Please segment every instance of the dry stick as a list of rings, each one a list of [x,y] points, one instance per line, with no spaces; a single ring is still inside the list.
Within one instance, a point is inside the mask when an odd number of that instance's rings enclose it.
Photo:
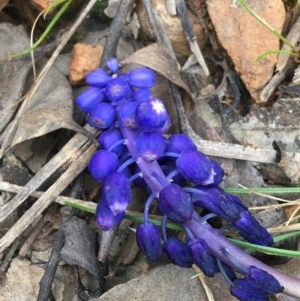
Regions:
[[[122,2],[121,0],[117,10],[114,18],[112,22],[110,27],[110,31],[107,38],[103,52],[100,65],[103,69],[106,65],[106,63],[108,59],[116,54],[117,47],[121,33],[122,30],[124,26],[124,21],[126,16],[132,7],[134,2],[134,0],[123,0]]]
[[[92,145],[87,148],[81,149],[77,152],[78,158],[74,160],[67,171],[45,192],[24,214],[13,226],[4,236],[0,241],[0,252],[4,251],[15,239],[17,237],[27,228],[29,224],[51,204],[57,197],[73,180],[87,165],[90,159],[91,155],[96,151],[96,147]]]
[[[80,134],[76,134],[61,150],[58,154],[57,154],[45,165],[41,169],[23,188],[12,200],[2,207],[0,214],[0,223],[19,206],[25,201],[30,194],[34,191],[60,167],[74,156],[75,152],[89,139],[84,136]]]
[[[5,133],[5,137],[1,146],[0,153],[0,158],[2,158],[3,154],[11,140],[19,122],[29,103],[32,97],[35,93],[40,85],[45,76],[59,54],[68,41],[82,22],[97,0],[90,0],[88,4],[84,9],[69,31],[64,35],[64,37],[43,69],[39,75],[33,86],[28,93],[16,115],[14,119],[11,123],[8,129],[7,133]]]
[[[191,24],[187,16],[187,12],[184,0],[176,0],[176,6],[178,15],[180,19],[183,30],[186,36],[190,46],[191,51],[194,53],[205,75],[209,77],[210,73],[203,56],[198,44],[198,43]]]

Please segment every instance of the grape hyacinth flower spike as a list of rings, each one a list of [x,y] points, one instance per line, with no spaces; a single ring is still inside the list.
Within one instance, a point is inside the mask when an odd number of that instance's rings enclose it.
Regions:
[[[224,171],[220,165],[198,150],[193,142],[188,136],[181,134],[173,134],[167,139],[162,136],[168,129],[171,123],[171,119],[161,99],[149,90],[155,83],[155,74],[151,69],[143,67],[132,70],[127,74],[119,73],[119,64],[117,58],[110,58],[107,63],[109,71],[99,68],[87,75],[86,82],[91,88],[80,95],[76,102],[81,110],[89,114],[89,123],[97,129],[104,130],[99,139],[101,149],[96,152],[91,159],[88,168],[91,175],[96,181],[102,182],[102,195],[96,209],[96,221],[103,231],[107,231],[118,225],[124,217],[131,198],[130,188],[134,183],[146,190],[150,195],[145,205],[143,222],[137,228],[136,235],[139,248],[154,263],[159,262],[162,252],[166,254],[172,263],[188,269],[194,263],[202,269],[203,273],[210,277],[220,271],[229,284],[228,288],[233,296],[242,301],[260,301],[268,299],[269,294],[282,293],[300,299],[300,280],[278,271],[254,258],[232,243],[219,231],[211,226],[207,220],[214,215],[225,220],[239,231],[240,235],[250,242],[268,246],[273,243],[273,238],[249,212],[247,207],[235,196],[224,192],[219,186],[224,176]],[[166,228],[167,219],[178,224],[187,232],[187,243],[174,237],[167,237]],[[163,218],[161,230],[148,219],[150,205],[156,198],[157,207]],[[195,210],[200,208],[212,212],[205,216],[200,216]],[[177,176],[181,180],[176,183],[172,182]],[[188,187],[180,186],[190,182]]]

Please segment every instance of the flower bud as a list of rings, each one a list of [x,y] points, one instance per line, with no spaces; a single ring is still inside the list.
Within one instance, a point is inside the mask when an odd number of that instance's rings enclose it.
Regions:
[[[120,126],[125,127],[132,129],[138,128],[137,127],[135,119],[135,114],[138,104],[138,103],[131,101],[130,101],[121,105],[118,110],[118,119]]]
[[[224,175],[225,173],[222,167],[215,161],[211,159],[210,160],[212,169],[215,174],[213,178],[213,185],[219,185],[223,180]]]
[[[199,196],[196,192],[193,197],[194,205],[207,209],[224,219],[233,222],[240,218],[240,210],[235,204],[227,195],[222,189],[216,186],[202,187],[204,186],[197,186],[195,187],[199,192]]]
[[[113,129],[115,130],[107,130],[101,133],[101,134],[97,140],[100,144],[102,149],[104,150],[108,150],[112,145],[121,140],[124,139],[123,136],[119,130]],[[110,151],[113,152],[119,156],[122,154],[125,148],[124,144],[119,144]]]
[[[123,220],[125,216],[125,212],[121,212],[121,213],[114,215],[110,209],[107,202],[106,201],[102,199],[100,201],[97,206],[96,213],[96,221],[103,231],[107,231],[111,229],[118,224]]]
[[[233,296],[242,301],[250,301],[248,300],[255,301],[268,301],[269,299],[268,293],[265,292],[253,287],[246,279],[235,279],[233,282],[234,285],[230,287],[230,292]]]
[[[142,224],[138,226],[136,233],[137,243],[142,252],[154,263],[158,262],[159,259],[161,255],[162,249],[160,241],[160,237],[159,232],[157,228],[154,224],[149,223],[147,224]]]
[[[248,207],[244,204],[243,203],[237,196],[227,193],[226,194],[235,204],[239,209],[241,211],[248,211]]]
[[[171,126],[171,119],[169,115],[167,115],[166,118],[165,124],[161,128],[157,130],[157,132],[163,134],[167,133]]]
[[[136,110],[136,123],[139,128],[144,131],[150,132],[159,130],[164,127],[165,124],[169,117],[169,116],[165,108],[163,102],[159,99],[157,98],[153,98],[140,103]]]
[[[188,251],[195,263],[202,271],[205,275],[209,277],[213,277],[214,273],[218,272],[218,268],[217,266],[216,259],[211,255],[207,244],[205,240],[198,238],[200,239],[192,240],[187,244]]]
[[[136,140],[136,148],[139,155],[140,156],[147,161],[151,162],[157,160],[162,157],[166,146],[165,139],[162,135],[156,132],[141,132],[137,135]]]
[[[102,198],[107,202],[109,207],[113,214],[118,214],[126,210],[128,206],[131,201],[131,192],[129,179],[122,173],[116,172],[108,175],[104,180],[102,186]]]
[[[155,85],[155,73],[150,69],[145,67],[141,67],[133,70],[129,72],[129,84],[134,87],[143,88],[149,88]]]
[[[166,253],[170,261],[174,264],[179,266],[183,268],[191,268],[193,263],[193,259],[191,257],[188,252],[187,245],[180,240],[174,237],[171,237],[163,246],[163,252]]]
[[[78,96],[76,100],[76,104],[79,108],[81,110],[85,113],[90,113],[94,108],[95,107],[102,102],[104,97],[102,91],[98,88],[92,87],[86,90]]]
[[[119,68],[119,64],[117,59],[113,57],[112,57],[108,59],[107,63],[107,67],[114,73],[116,73],[117,72]]]
[[[198,151],[190,150],[186,150],[182,152],[180,157],[176,161],[176,165],[182,175],[189,181],[195,184],[207,185],[214,183],[214,177],[215,173],[212,169],[210,159],[202,153]]]
[[[238,230],[241,236],[250,242],[253,243],[262,241],[263,236],[262,235],[262,228],[256,219],[251,215],[247,212],[242,211],[241,213],[240,211],[240,218],[236,221],[232,223],[234,227]]]
[[[270,294],[275,294],[279,293],[283,291],[283,288],[275,277],[267,272],[263,270],[259,269],[254,266],[250,266],[248,274],[245,277],[249,284],[258,289]]]
[[[144,101],[148,100],[152,98],[152,94],[151,91],[145,88],[140,88],[142,89],[139,89],[134,92],[132,98],[133,96],[133,101],[138,102],[136,103],[140,103]]]
[[[185,150],[192,150],[197,151],[197,147],[189,137],[183,134],[173,134],[168,138],[167,143],[166,152],[171,152],[175,153],[180,154]]]
[[[117,155],[114,153],[104,150],[100,150],[95,153],[92,157],[89,163],[88,168],[91,175],[95,180],[100,182],[104,180],[108,175],[114,172],[118,169],[119,165],[119,161]]]
[[[118,77],[116,78],[111,80],[107,83],[105,91],[107,96],[112,102],[116,102],[122,100],[120,99],[127,98],[130,94],[130,89],[129,85],[125,81]]]
[[[101,103],[95,107],[91,112],[88,118],[88,121],[89,125],[99,130],[108,128],[113,122],[115,118],[115,110],[111,104],[107,103]]]
[[[159,194],[159,207],[163,214],[167,215],[167,217],[173,221],[180,223],[184,223],[192,218],[193,210],[194,210],[192,201],[188,193],[184,190],[179,185],[171,183],[162,189]]]
[[[104,69],[100,68],[97,68],[94,72],[88,73],[86,77],[86,83],[91,86],[96,87],[102,87],[106,85],[111,79],[111,78]]]

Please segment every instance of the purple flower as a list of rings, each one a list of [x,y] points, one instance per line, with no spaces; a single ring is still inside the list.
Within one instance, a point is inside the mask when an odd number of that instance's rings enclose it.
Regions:
[[[111,80],[107,83],[106,88],[106,94],[109,99],[113,102],[115,102],[119,101],[124,98],[127,98],[130,94],[130,88],[126,81],[122,80],[122,79],[118,77],[116,78]]]
[[[97,223],[103,231],[107,231],[111,229],[118,224],[123,220],[125,216],[125,212],[122,212],[118,214],[114,215],[110,209],[107,202],[103,199],[98,203],[96,211],[96,221]]]
[[[275,294],[279,293],[283,291],[283,288],[275,277],[271,275],[267,272],[257,268],[254,266],[249,266],[249,271],[245,278],[248,282],[250,284],[254,287],[267,293]]]
[[[166,253],[170,261],[174,264],[184,268],[191,268],[193,263],[193,260],[191,256],[190,256],[188,252],[187,245],[180,240],[174,237],[172,237],[168,239],[168,240],[163,246],[163,252]]]
[[[114,172],[118,169],[119,165],[119,161],[117,155],[114,153],[108,151],[102,150],[100,150],[95,153],[92,157],[89,163],[88,168],[91,175],[95,180],[100,182],[104,180],[108,175]]]
[[[148,100],[152,98],[152,94],[151,91],[145,88],[140,88],[142,89],[139,89],[134,92],[132,98],[133,96],[133,101],[138,102],[136,103],[140,103],[144,101]]]
[[[101,68],[97,68],[95,71],[88,74],[87,73],[86,80],[87,84],[94,87],[102,87],[106,85],[111,79],[111,78],[107,73],[106,71]]]
[[[247,212],[241,210],[240,214],[240,218],[236,221],[232,223],[235,228],[239,231],[240,235],[250,242],[253,243],[258,243],[256,244],[264,245],[265,241],[264,237],[268,238],[268,235],[261,229],[263,229],[255,218]],[[266,242],[269,243],[269,239],[267,239]]]
[[[102,102],[104,97],[102,91],[98,88],[92,87],[86,90],[78,96],[76,100],[76,104],[82,111],[86,113],[90,113],[94,108],[94,107]]]
[[[209,277],[213,277],[214,273],[218,272],[218,269],[217,264],[215,258],[211,255],[207,244],[205,240],[199,238],[199,239],[189,241],[187,245],[188,251],[190,255],[195,263],[202,271],[205,275]]]
[[[139,155],[140,156],[147,161],[151,162],[157,160],[162,157],[166,146],[165,139],[162,135],[156,132],[141,132],[137,135],[136,140],[136,148]]]
[[[115,119],[116,113],[115,115],[115,110],[111,104],[105,103],[100,103],[92,110],[88,118],[88,121],[89,125],[99,130],[108,128],[113,122]]]
[[[120,126],[132,129],[138,128],[135,120],[135,114],[138,104],[138,103],[132,101],[128,101],[120,106],[118,110],[118,119]]]
[[[194,187],[200,192],[193,195],[194,205],[207,209],[224,219],[233,222],[240,218],[240,210],[236,205],[226,194],[222,189],[216,186],[211,186],[207,187],[203,186],[198,186]]]
[[[214,176],[214,180],[213,185],[219,185],[223,180],[223,178],[225,173],[222,167],[215,161],[211,159],[210,160],[212,169],[215,175]]]
[[[149,88],[155,85],[155,76],[154,72],[150,69],[145,67],[141,67],[133,70],[129,72],[129,84],[134,87],[143,88]]]
[[[198,151],[190,150],[186,150],[182,152],[180,157],[176,161],[176,165],[181,174],[189,181],[195,184],[207,185],[214,183],[214,177],[215,173],[212,169],[211,163],[209,158],[202,153]]]
[[[108,68],[114,73],[116,73],[117,72],[119,68],[119,64],[117,59],[113,57],[112,57],[108,59],[107,64]]]
[[[265,292],[253,287],[246,279],[235,279],[233,282],[234,285],[230,287],[230,293],[234,296],[241,301],[250,301],[248,300],[255,301],[268,301],[269,299],[268,293]]]
[[[139,225],[136,232],[137,242],[138,245],[141,250],[150,260],[151,261],[155,263],[158,262],[162,252],[162,247],[160,241],[160,237],[159,232],[157,228],[154,224],[149,223],[147,224],[143,224]]]
[[[105,150],[111,149],[110,148],[110,147],[119,141],[124,139],[120,131],[116,129],[112,130],[107,130],[101,133],[101,134],[97,140],[100,144],[102,149]],[[119,156],[124,152],[125,147],[123,143],[116,146],[112,149],[109,151],[116,153],[118,157]]]
[[[125,211],[131,201],[131,196],[132,198],[130,187],[130,183],[128,178],[122,173],[116,172],[108,175],[104,180],[102,186],[102,197],[107,203],[110,209],[114,215],[118,214]]]
[[[175,153],[180,154],[185,150],[192,150],[197,151],[197,147],[189,137],[183,134],[173,134],[168,138],[167,143],[166,152],[171,152]]]
[[[237,196],[227,193],[226,194],[236,205],[239,209],[241,211],[248,211],[248,207],[244,204],[243,203]]]
[[[180,223],[184,223],[192,218],[193,210],[194,210],[192,201],[188,193],[183,190],[179,185],[173,183],[166,186],[160,191],[159,196],[159,207],[163,214],[167,215],[167,217],[173,221]]]
[[[169,116],[165,108],[163,103],[160,99],[156,98],[153,98],[140,103],[136,110],[136,123],[141,130],[149,132],[156,131],[162,129],[169,118]]]

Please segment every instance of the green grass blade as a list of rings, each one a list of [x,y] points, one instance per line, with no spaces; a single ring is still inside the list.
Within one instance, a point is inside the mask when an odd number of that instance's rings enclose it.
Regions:
[[[251,9],[244,1],[245,0],[237,0],[238,3],[245,9],[254,17],[262,24],[267,28],[274,34],[283,42],[293,49],[294,49],[294,46],[286,39],[275,29],[264,20]]]
[[[50,11],[55,8],[59,5],[67,1],[68,0],[56,0],[56,1],[50,4],[47,8],[47,9],[44,14],[44,19]]]
[[[280,256],[293,257],[300,257],[300,251],[296,251],[283,249],[276,248],[263,246],[252,244],[234,239],[228,239],[232,242],[238,246],[251,249],[252,250],[259,251],[267,254]]]
[[[299,54],[297,53],[291,52],[293,51],[283,50],[270,50],[265,52],[264,52],[257,57],[254,62],[256,63],[261,59],[269,55],[274,54],[283,54],[295,56],[295,57],[299,57]]]
[[[49,33],[61,16],[65,11],[71,3],[74,0],[68,0],[61,8],[58,12],[54,17],[41,36],[31,47],[24,51],[20,53],[8,56],[10,57],[8,58],[16,58],[20,57],[29,53],[37,47],[39,46]]]
[[[224,188],[225,191],[229,193],[244,194],[250,194],[254,192],[256,192],[266,194],[280,194],[295,193],[299,193],[300,191],[300,187],[279,187],[277,188],[251,188],[247,189],[241,188]]]

